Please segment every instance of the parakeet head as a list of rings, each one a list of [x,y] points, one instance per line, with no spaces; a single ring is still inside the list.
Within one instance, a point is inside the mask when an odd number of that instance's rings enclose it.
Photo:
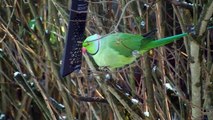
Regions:
[[[88,53],[92,54],[92,55],[97,53],[99,49],[100,40],[101,36],[97,34],[93,34],[95,35],[92,35],[86,38],[84,41],[82,46],[83,46],[82,51],[84,54],[87,50]]]

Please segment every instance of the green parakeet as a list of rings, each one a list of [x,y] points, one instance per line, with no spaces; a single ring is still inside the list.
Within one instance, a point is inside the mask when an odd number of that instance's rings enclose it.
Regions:
[[[124,33],[115,33],[110,35],[102,36],[96,34],[88,37],[87,37],[83,43],[83,51],[86,49],[87,52],[91,55],[98,66],[101,67],[117,68],[122,67],[133,62],[137,58],[141,55],[142,55],[149,50],[153,48],[160,47],[179,39],[189,34],[185,33],[169,37],[163,38],[158,40],[154,40],[148,37],[144,37],[141,35],[132,34]]]

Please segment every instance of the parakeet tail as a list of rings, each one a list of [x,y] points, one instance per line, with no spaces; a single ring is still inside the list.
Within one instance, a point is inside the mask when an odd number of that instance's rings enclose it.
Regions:
[[[149,43],[148,44],[146,49],[148,50],[154,48],[158,47],[163,46],[170,43],[183,37],[188,35],[188,33],[184,33],[180,34],[173,36],[168,37],[153,41]]]

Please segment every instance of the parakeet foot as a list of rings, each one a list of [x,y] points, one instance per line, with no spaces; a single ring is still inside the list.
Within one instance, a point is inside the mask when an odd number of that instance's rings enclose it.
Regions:
[[[104,66],[105,67],[101,67],[97,68],[101,71],[108,72],[110,71],[108,67]]]

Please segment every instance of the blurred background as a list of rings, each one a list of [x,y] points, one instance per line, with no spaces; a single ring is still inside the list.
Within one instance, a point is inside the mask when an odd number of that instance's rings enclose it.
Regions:
[[[213,120],[213,78],[212,49],[213,31],[211,27],[213,24],[213,2],[210,0],[181,0],[177,1],[173,0],[158,1],[152,0],[88,0],[89,5],[87,16],[87,25],[85,29],[85,36],[96,34],[104,35],[116,32],[121,32],[144,35],[144,34],[157,29],[157,31],[153,38],[157,39],[186,32],[191,32],[191,34],[183,39],[162,47],[151,50],[130,65],[120,68],[113,72],[107,70],[99,69],[89,56],[83,56],[81,70],[73,73],[64,78],[59,75],[59,71],[64,47],[68,23],[71,0],[1,0],[0,3],[0,120],[109,120],[138,120],[142,119],[153,120],[199,120]]]

